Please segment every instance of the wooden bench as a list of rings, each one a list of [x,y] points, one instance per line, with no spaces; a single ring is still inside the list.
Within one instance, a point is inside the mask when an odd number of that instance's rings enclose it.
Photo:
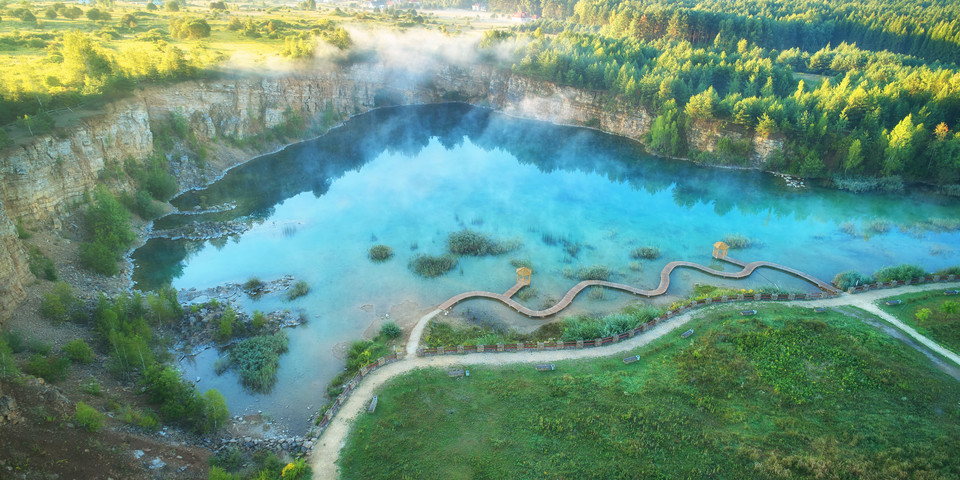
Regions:
[[[948,290],[944,292],[944,295],[957,295],[960,291],[956,290]]]
[[[623,363],[628,364],[638,361],[640,358],[639,354],[634,356],[630,356],[630,357],[623,358]]]
[[[466,371],[461,369],[453,369],[455,370],[450,370],[447,372],[449,377],[453,378],[466,376]]]
[[[812,310],[816,313],[824,313],[828,311],[829,310],[825,307],[817,307]]]
[[[543,364],[539,365],[536,365],[536,370],[540,372],[551,371],[555,370],[555,365],[553,364]]]
[[[688,329],[688,330],[681,334],[681,338],[687,338],[694,334],[694,330],[692,329]]]
[[[895,299],[897,300],[893,300],[887,301],[885,302],[887,306],[892,306],[901,305],[902,303],[903,302],[899,299]]]
[[[378,397],[374,396],[372,399],[368,408],[368,412],[370,413],[374,413],[378,403]]]
[[[758,312],[755,310],[743,310],[745,311],[741,311],[738,313],[742,316],[747,316],[754,315]]]

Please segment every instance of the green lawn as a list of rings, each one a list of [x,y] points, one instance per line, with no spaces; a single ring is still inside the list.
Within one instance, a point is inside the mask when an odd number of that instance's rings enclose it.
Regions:
[[[960,351],[960,304],[960,296],[947,296],[942,293],[947,289],[939,289],[929,291],[912,293],[885,299],[880,304],[880,308],[894,316],[924,335],[956,353]],[[892,306],[886,305],[886,301],[900,299],[903,304]],[[924,309],[930,310],[928,314],[921,314],[919,318],[917,313]]]
[[[345,479],[620,478],[785,478],[798,477],[849,478],[957,478],[960,474],[960,459],[954,453],[960,449],[960,383],[934,369],[921,354],[860,322],[837,313],[815,314],[804,308],[761,306],[759,316],[743,318],[732,305],[691,323],[697,334],[684,341],[677,332],[636,351],[642,359],[626,366],[620,358],[559,362],[555,372],[537,373],[530,364],[504,368],[472,367],[468,378],[450,379],[443,370],[423,370],[392,380],[380,392],[377,413],[360,415],[339,461]]]

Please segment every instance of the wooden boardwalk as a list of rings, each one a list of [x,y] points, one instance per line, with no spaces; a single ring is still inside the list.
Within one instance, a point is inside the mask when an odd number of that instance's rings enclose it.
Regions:
[[[721,278],[739,279],[748,277],[758,268],[765,267],[781,271],[805,280],[828,292],[836,293],[837,289],[828,283],[795,269],[771,262],[759,261],[746,263],[732,258],[717,258],[743,268],[739,272],[722,272],[697,263],[682,261],[673,261],[665,265],[661,272],[659,286],[652,290],[646,290],[624,284],[598,280],[582,281],[569,290],[557,304],[544,310],[531,310],[511,298],[523,286],[519,282],[503,294],[484,291],[472,291],[459,294],[438,305],[440,310],[447,310],[462,301],[474,298],[487,298],[500,301],[520,313],[531,317],[544,318],[555,314],[566,308],[581,291],[592,286],[599,286],[628,292],[637,295],[649,297],[660,296],[668,291],[671,273],[678,268],[691,268]]]

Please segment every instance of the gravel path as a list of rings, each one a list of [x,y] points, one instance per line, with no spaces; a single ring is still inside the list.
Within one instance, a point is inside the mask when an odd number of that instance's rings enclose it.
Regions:
[[[444,368],[467,365],[484,365],[501,366],[518,363],[545,363],[566,360],[613,356],[645,345],[688,323],[692,318],[699,317],[717,308],[711,306],[690,311],[663,322],[651,329],[633,338],[600,348],[518,352],[510,353],[478,353],[448,356],[416,357],[415,352],[424,329],[431,318],[441,312],[437,309],[422,317],[412,331],[407,347],[408,356],[396,362],[375,370],[366,376],[334,417],[317,442],[312,454],[311,462],[316,479],[339,479],[339,469],[336,462],[355,417],[365,410],[375,391],[392,378],[420,368]],[[775,302],[814,307],[854,306],[865,310],[890,323],[934,351],[960,366],[960,357],[930,340],[878,308],[873,304],[879,299],[917,291],[955,288],[960,286],[959,282],[917,285],[870,291],[854,295],[844,294],[840,296],[821,300],[801,300],[789,302]]]

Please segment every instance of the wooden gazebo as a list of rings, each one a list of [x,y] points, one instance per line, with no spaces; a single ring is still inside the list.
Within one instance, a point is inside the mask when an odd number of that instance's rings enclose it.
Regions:
[[[532,273],[532,269],[525,267],[521,267],[516,269],[517,277],[517,283],[524,285],[530,285],[530,280]]]
[[[720,259],[726,258],[728,253],[729,245],[722,241],[719,241],[713,244],[714,249],[713,252],[713,257]]]

